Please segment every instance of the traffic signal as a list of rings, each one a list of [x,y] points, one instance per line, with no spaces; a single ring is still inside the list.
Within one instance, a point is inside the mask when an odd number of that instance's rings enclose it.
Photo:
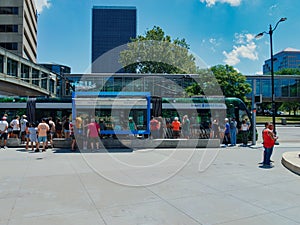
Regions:
[[[262,103],[262,94],[258,95],[256,95],[255,98],[255,103],[258,104]]]

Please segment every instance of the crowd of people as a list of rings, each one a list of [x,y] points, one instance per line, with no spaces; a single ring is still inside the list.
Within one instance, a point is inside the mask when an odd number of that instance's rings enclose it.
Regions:
[[[8,117],[7,114],[4,114],[1,119],[0,124],[0,148],[7,149],[7,140],[14,138],[18,140],[20,139],[21,143],[19,144],[25,144],[27,151],[30,146],[33,151],[35,146],[35,152],[40,151],[41,146],[41,151],[45,151],[48,147],[48,142],[52,143],[54,134],[56,133],[55,123],[53,122],[51,117],[47,118],[43,118],[39,123],[33,123],[28,121],[26,115],[24,115],[20,118],[17,114],[10,122],[7,121]]]
[[[54,121],[51,117],[43,118],[39,123],[32,123],[28,122],[26,114],[20,117],[16,116],[8,123],[6,113],[1,119],[0,124],[0,148],[7,148],[7,139],[12,138],[20,138],[21,144],[25,144],[26,151],[30,148],[35,151],[44,151],[53,144],[53,138],[63,138],[71,140],[71,149],[74,151],[77,147],[99,149],[100,145],[99,138],[102,139],[110,136],[114,138],[114,135],[105,135],[101,132],[108,129],[108,123],[101,117],[98,122],[93,118],[89,120],[77,117],[73,125],[67,116],[62,119],[58,118]],[[242,146],[247,146],[250,127],[250,123],[245,118],[239,126],[235,118],[225,118],[223,123],[219,123],[217,119],[213,120],[209,127],[209,138],[214,139],[219,139],[226,146],[235,146],[237,143],[237,134],[240,133],[242,137]],[[188,115],[184,115],[181,119],[175,116],[172,121],[167,121],[161,117],[152,117],[149,123],[150,131],[150,138],[155,139],[170,137],[175,139],[180,138],[188,139],[191,138],[192,125]],[[129,116],[127,125],[121,125],[133,133],[132,137],[136,136],[137,126],[133,118]],[[112,124],[109,129],[120,129],[117,124]],[[273,153],[267,145],[267,158]],[[265,126],[270,130],[270,123]],[[261,137],[265,138],[266,134],[263,133]],[[268,158],[264,164],[269,164]],[[166,133],[171,132],[171,134]]]
[[[73,140],[71,147],[74,151],[79,143],[84,148],[99,148],[99,141],[96,140],[100,137],[102,139],[108,136],[112,137],[115,135],[105,135],[101,132],[108,129],[115,130],[119,130],[123,129],[131,131],[134,135],[128,135],[131,137],[137,136],[136,134],[138,129],[133,117],[129,117],[127,124],[116,124],[111,122],[109,123],[102,118],[97,121],[94,118],[90,119],[84,119],[80,117],[77,117],[74,126],[70,121],[68,117],[64,117],[61,121],[60,117],[53,121],[52,117],[46,117],[37,123],[28,123],[26,114],[20,117],[16,115],[8,124],[7,119],[7,115],[4,115],[0,123],[1,141],[3,140],[3,145],[0,144],[3,148],[6,148],[8,138],[21,138],[21,144],[26,144],[26,151],[29,147],[29,143],[31,143],[31,150],[35,146],[37,152],[41,146],[43,152],[48,148],[48,144],[52,145],[54,137],[59,138],[64,138]],[[151,133],[149,137],[153,139],[166,138],[172,138],[176,139],[181,138],[188,139],[200,134],[194,134],[194,130],[188,115],[184,115],[182,118],[174,117],[173,120],[167,120],[160,117],[152,117],[149,123]],[[237,123],[234,118],[228,119],[226,117],[224,123],[220,123],[217,119],[213,120],[208,129],[208,135],[204,138],[221,139],[219,140],[226,145],[236,146],[236,137],[238,132],[242,133],[244,147],[246,146],[248,141],[248,134],[250,126],[247,120],[243,120],[240,129],[237,128]]]
[[[10,138],[20,138],[21,144],[25,144],[26,151],[30,148],[34,152],[44,151],[53,144],[53,137],[71,139],[71,148],[74,152],[79,145],[84,149],[89,147],[99,149],[100,145],[99,139],[106,138],[102,131],[107,129],[107,124],[101,117],[98,122],[93,118],[89,120],[77,117],[74,124],[66,117],[61,121],[58,117],[54,123],[52,117],[42,118],[40,122],[36,123],[32,123],[28,122],[26,114],[20,117],[16,115],[10,122],[6,121],[8,117],[5,113],[0,120],[0,148],[7,149],[7,140]],[[235,118],[225,118],[224,123],[220,124],[218,120],[214,119],[211,124],[209,138],[218,139],[227,146],[235,146],[237,143],[237,134],[240,132],[242,136],[242,146],[247,146],[250,124],[245,118],[238,129],[238,124]],[[173,139],[181,138],[190,139],[192,126],[188,115],[184,115],[180,121],[178,117],[174,117],[172,121],[167,122],[161,117],[152,117],[149,123],[150,127],[150,138],[154,139],[163,138],[167,135],[166,130],[171,130]],[[262,132],[264,150],[262,166],[271,166],[271,157],[275,143],[277,139],[276,135],[273,131],[273,125],[267,122]],[[132,133],[131,137],[137,136],[135,134],[138,129],[132,117],[129,117],[126,129],[130,130]],[[120,129],[117,124],[111,127],[111,129]]]
[[[242,137],[243,146],[247,146],[249,133],[251,125],[247,119],[244,119],[239,127],[237,121],[233,118],[225,118],[223,123],[217,120],[219,119],[215,119],[210,123],[208,123],[207,127],[202,128],[202,124],[192,124],[187,114],[180,119],[179,117],[174,117],[173,121],[166,121],[159,117],[152,117],[150,122],[151,138],[162,138],[166,137],[175,139],[180,138],[186,139],[193,138],[201,138],[220,139],[220,142],[228,146],[236,146],[237,142],[237,134],[240,133]],[[205,135],[201,135],[200,133],[201,129],[205,131]],[[171,134],[167,134],[169,131],[163,131],[168,129]]]

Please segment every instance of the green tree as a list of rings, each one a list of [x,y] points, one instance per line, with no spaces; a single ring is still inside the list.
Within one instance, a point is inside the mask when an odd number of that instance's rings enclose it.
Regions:
[[[276,72],[275,74],[280,75],[300,75],[300,70],[296,68],[284,68],[286,69],[282,69]]]
[[[280,107],[279,109],[283,111],[285,111],[289,112],[289,115],[291,115],[291,113],[293,110],[293,114],[296,115],[296,113],[299,109],[300,107],[300,103],[298,102],[283,102]]]
[[[207,70],[202,70],[198,71],[199,75],[200,82],[195,83],[191,86],[186,89],[187,93],[190,95],[213,95],[215,92],[215,95],[219,94],[218,91],[218,87],[220,87],[222,92],[225,97],[236,97],[241,99],[246,102],[247,101],[246,94],[251,93],[251,86],[246,81],[246,77],[237,71],[231,66],[227,65],[216,65]]]
[[[165,34],[163,30],[159,26],[154,26],[154,29],[148,30],[144,36],[141,35],[136,38],[132,39],[125,50],[121,51],[119,61],[123,66],[126,72],[131,73],[154,73],[177,74],[195,73],[196,71],[195,57],[188,52],[189,46],[184,39],[176,39],[172,41],[171,37]]]

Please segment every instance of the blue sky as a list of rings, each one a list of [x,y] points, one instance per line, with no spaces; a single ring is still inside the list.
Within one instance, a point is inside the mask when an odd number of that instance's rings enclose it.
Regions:
[[[269,34],[258,40],[253,37],[263,31],[268,31],[270,23],[274,26],[281,17],[288,17],[285,22],[280,23],[273,35],[273,42],[274,54],[288,47],[300,50],[300,15],[298,11],[300,4],[300,0],[35,0],[39,11],[38,24],[38,63],[58,63],[72,67],[72,73],[83,73],[89,70],[91,58],[91,14],[93,6],[137,6],[137,35],[143,35],[148,30],[157,25],[173,38],[185,38],[190,47],[191,52],[201,58],[209,67],[219,64],[227,64],[231,65],[243,74],[248,75],[261,73],[264,61],[270,57]]]

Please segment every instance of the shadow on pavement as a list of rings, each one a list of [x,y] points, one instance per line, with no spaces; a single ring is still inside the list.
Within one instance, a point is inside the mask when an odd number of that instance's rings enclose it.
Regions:
[[[274,167],[273,165],[260,165],[259,168],[266,169],[270,169]]]
[[[98,149],[92,149],[78,150],[72,151],[69,149],[52,149],[53,153],[57,154],[70,153],[126,153],[133,152],[133,149],[127,148],[118,149],[120,148],[116,149],[102,149],[96,150]]]

